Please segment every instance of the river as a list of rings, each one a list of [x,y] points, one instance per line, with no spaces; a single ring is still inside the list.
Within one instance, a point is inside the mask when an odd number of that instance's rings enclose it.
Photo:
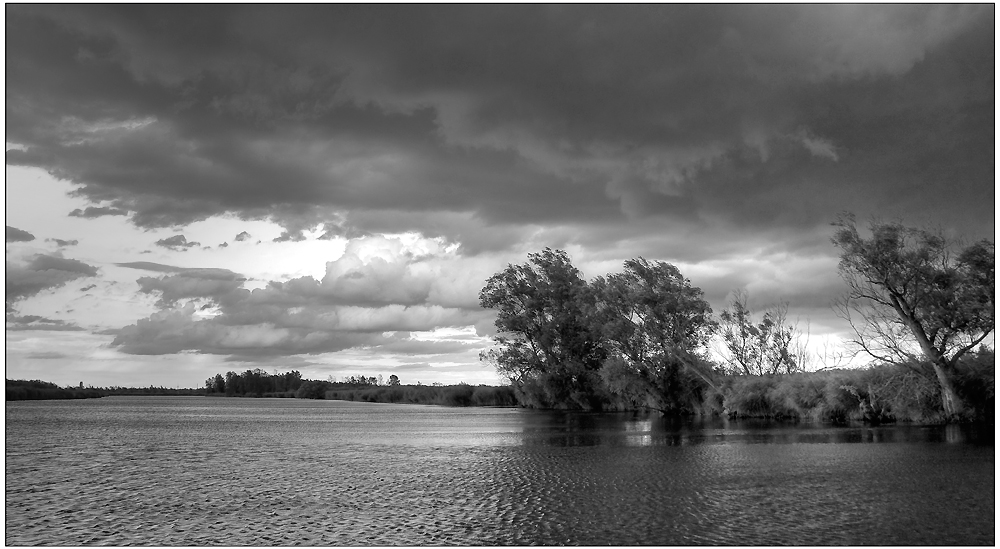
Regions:
[[[992,431],[958,426],[842,427],[725,420],[681,421],[634,414],[600,414],[300,400],[181,397],[111,397],[91,400],[6,402],[6,545],[612,545],[851,545],[995,545],[994,439]]]

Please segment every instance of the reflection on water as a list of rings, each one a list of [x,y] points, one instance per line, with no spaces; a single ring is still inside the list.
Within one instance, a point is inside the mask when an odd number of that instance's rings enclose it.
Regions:
[[[807,423],[782,422],[766,420],[731,420],[727,418],[694,419],[688,418],[665,418],[643,414],[603,414],[550,411],[524,411],[522,443],[562,446],[624,445],[629,446],[675,446],[722,443],[758,444],[927,443],[964,443],[980,445],[994,443],[994,431],[987,426],[971,425],[945,425],[927,426],[901,425],[873,426],[862,425],[846,427]]]
[[[966,426],[837,427],[755,421],[679,420],[639,414],[596,414],[505,409],[470,409],[273,399],[119,397],[87,401],[10,402],[6,404],[6,544],[308,545],[715,544],[891,544],[994,544],[994,431]]]

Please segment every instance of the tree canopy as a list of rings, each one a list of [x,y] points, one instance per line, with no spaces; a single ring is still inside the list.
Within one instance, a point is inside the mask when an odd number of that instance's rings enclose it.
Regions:
[[[956,246],[938,232],[905,226],[897,222],[872,222],[869,226],[871,237],[863,237],[858,230],[854,216],[846,214],[837,219],[833,243],[841,249],[840,272],[848,287],[848,294],[839,309],[856,331],[855,345],[871,356],[889,362],[914,362],[921,353],[930,363],[942,389],[942,403],[947,414],[960,414],[963,406],[953,388],[954,367],[961,357],[981,344],[994,331],[995,275],[995,251],[993,241],[982,240],[961,248],[958,254],[954,253]]]
[[[604,351],[589,319],[593,309],[594,294],[564,251],[547,248],[541,252],[529,254],[527,264],[511,265],[489,278],[480,293],[481,307],[497,310],[496,327],[499,333],[494,339],[499,348],[482,354],[482,358],[495,364],[500,375],[520,388],[532,382],[541,383],[545,391],[544,399],[548,405],[557,406],[575,402],[583,406],[595,393],[596,371],[603,361]]]
[[[626,261],[624,272],[595,279],[591,284],[584,281],[564,251],[548,249],[530,256],[527,264],[509,266],[489,279],[479,296],[482,307],[497,310],[495,347],[481,356],[495,365],[499,373],[530,399],[544,406],[600,408],[618,387],[631,386],[635,397],[661,408],[664,394],[675,391],[682,370],[712,380],[693,354],[706,343],[714,327],[710,306],[676,267],[663,262],[651,262],[642,258]]]

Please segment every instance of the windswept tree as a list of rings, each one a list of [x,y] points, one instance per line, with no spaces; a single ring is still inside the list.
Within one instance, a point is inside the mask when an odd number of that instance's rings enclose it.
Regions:
[[[598,304],[599,313],[593,318],[600,326],[612,356],[608,368],[618,377],[623,375],[634,380],[630,385],[645,388],[646,398],[662,410],[679,407],[675,397],[685,389],[681,373],[693,374],[714,387],[711,372],[697,353],[705,348],[715,326],[710,305],[704,300],[702,291],[690,283],[675,266],[661,261],[650,262],[643,258],[626,261],[624,272],[597,278],[593,284],[599,297]],[[620,380],[607,380],[612,387],[621,384]]]
[[[874,358],[889,362],[916,363],[920,354],[929,362],[941,389],[942,406],[946,415],[953,417],[962,414],[964,406],[955,389],[954,380],[956,365],[961,357],[981,344],[994,331],[995,273],[995,251],[993,241],[983,240],[965,247],[955,256],[951,244],[937,232],[903,226],[899,223],[873,222],[869,225],[871,236],[866,238],[859,233],[853,215],[845,214],[837,219],[833,243],[841,249],[840,272],[848,287],[848,292],[840,307],[840,314],[850,322],[857,336],[853,343]]]
[[[795,326],[787,322],[787,303],[782,303],[766,309],[758,320],[748,304],[750,296],[745,289],[738,289],[732,293],[726,308],[720,313],[719,332],[723,346],[723,354],[730,373],[748,375],[787,374],[802,370],[804,361],[803,349],[796,344],[801,335]]]
[[[510,381],[517,391],[526,391],[531,387],[538,388],[544,394],[538,395],[543,406],[588,408],[599,406],[594,400],[599,379],[597,374],[604,357],[598,333],[594,332],[589,317],[594,307],[594,294],[564,251],[546,248],[543,252],[528,254],[528,263],[510,266],[489,278],[479,295],[481,307],[497,310],[496,326],[498,333],[494,338],[497,347],[481,355],[482,360],[494,363],[500,375]]]

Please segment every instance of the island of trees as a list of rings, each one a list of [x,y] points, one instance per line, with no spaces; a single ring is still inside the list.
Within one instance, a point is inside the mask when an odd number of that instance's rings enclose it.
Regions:
[[[796,328],[785,321],[786,306],[774,307],[758,317],[747,305],[746,292],[736,292],[725,310],[715,316],[700,290],[668,263],[637,258],[625,262],[623,271],[586,282],[564,251],[547,249],[529,255],[526,264],[510,265],[489,279],[479,295],[482,307],[497,311],[495,347],[482,354],[511,385],[521,406],[593,410],[652,409],[668,414],[725,414],[733,416],[808,418],[825,421],[994,421],[994,352],[983,344],[994,328],[994,243],[985,239],[957,250],[938,233],[890,222],[871,222],[867,238],[861,235],[851,214],[839,216],[832,241],[841,250],[840,272],[848,291],[836,308],[855,330],[855,347],[878,361],[868,368],[806,371],[806,354],[796,346]],[[707,348],[715,335],[723,343],[725,360],[713,360]]]

